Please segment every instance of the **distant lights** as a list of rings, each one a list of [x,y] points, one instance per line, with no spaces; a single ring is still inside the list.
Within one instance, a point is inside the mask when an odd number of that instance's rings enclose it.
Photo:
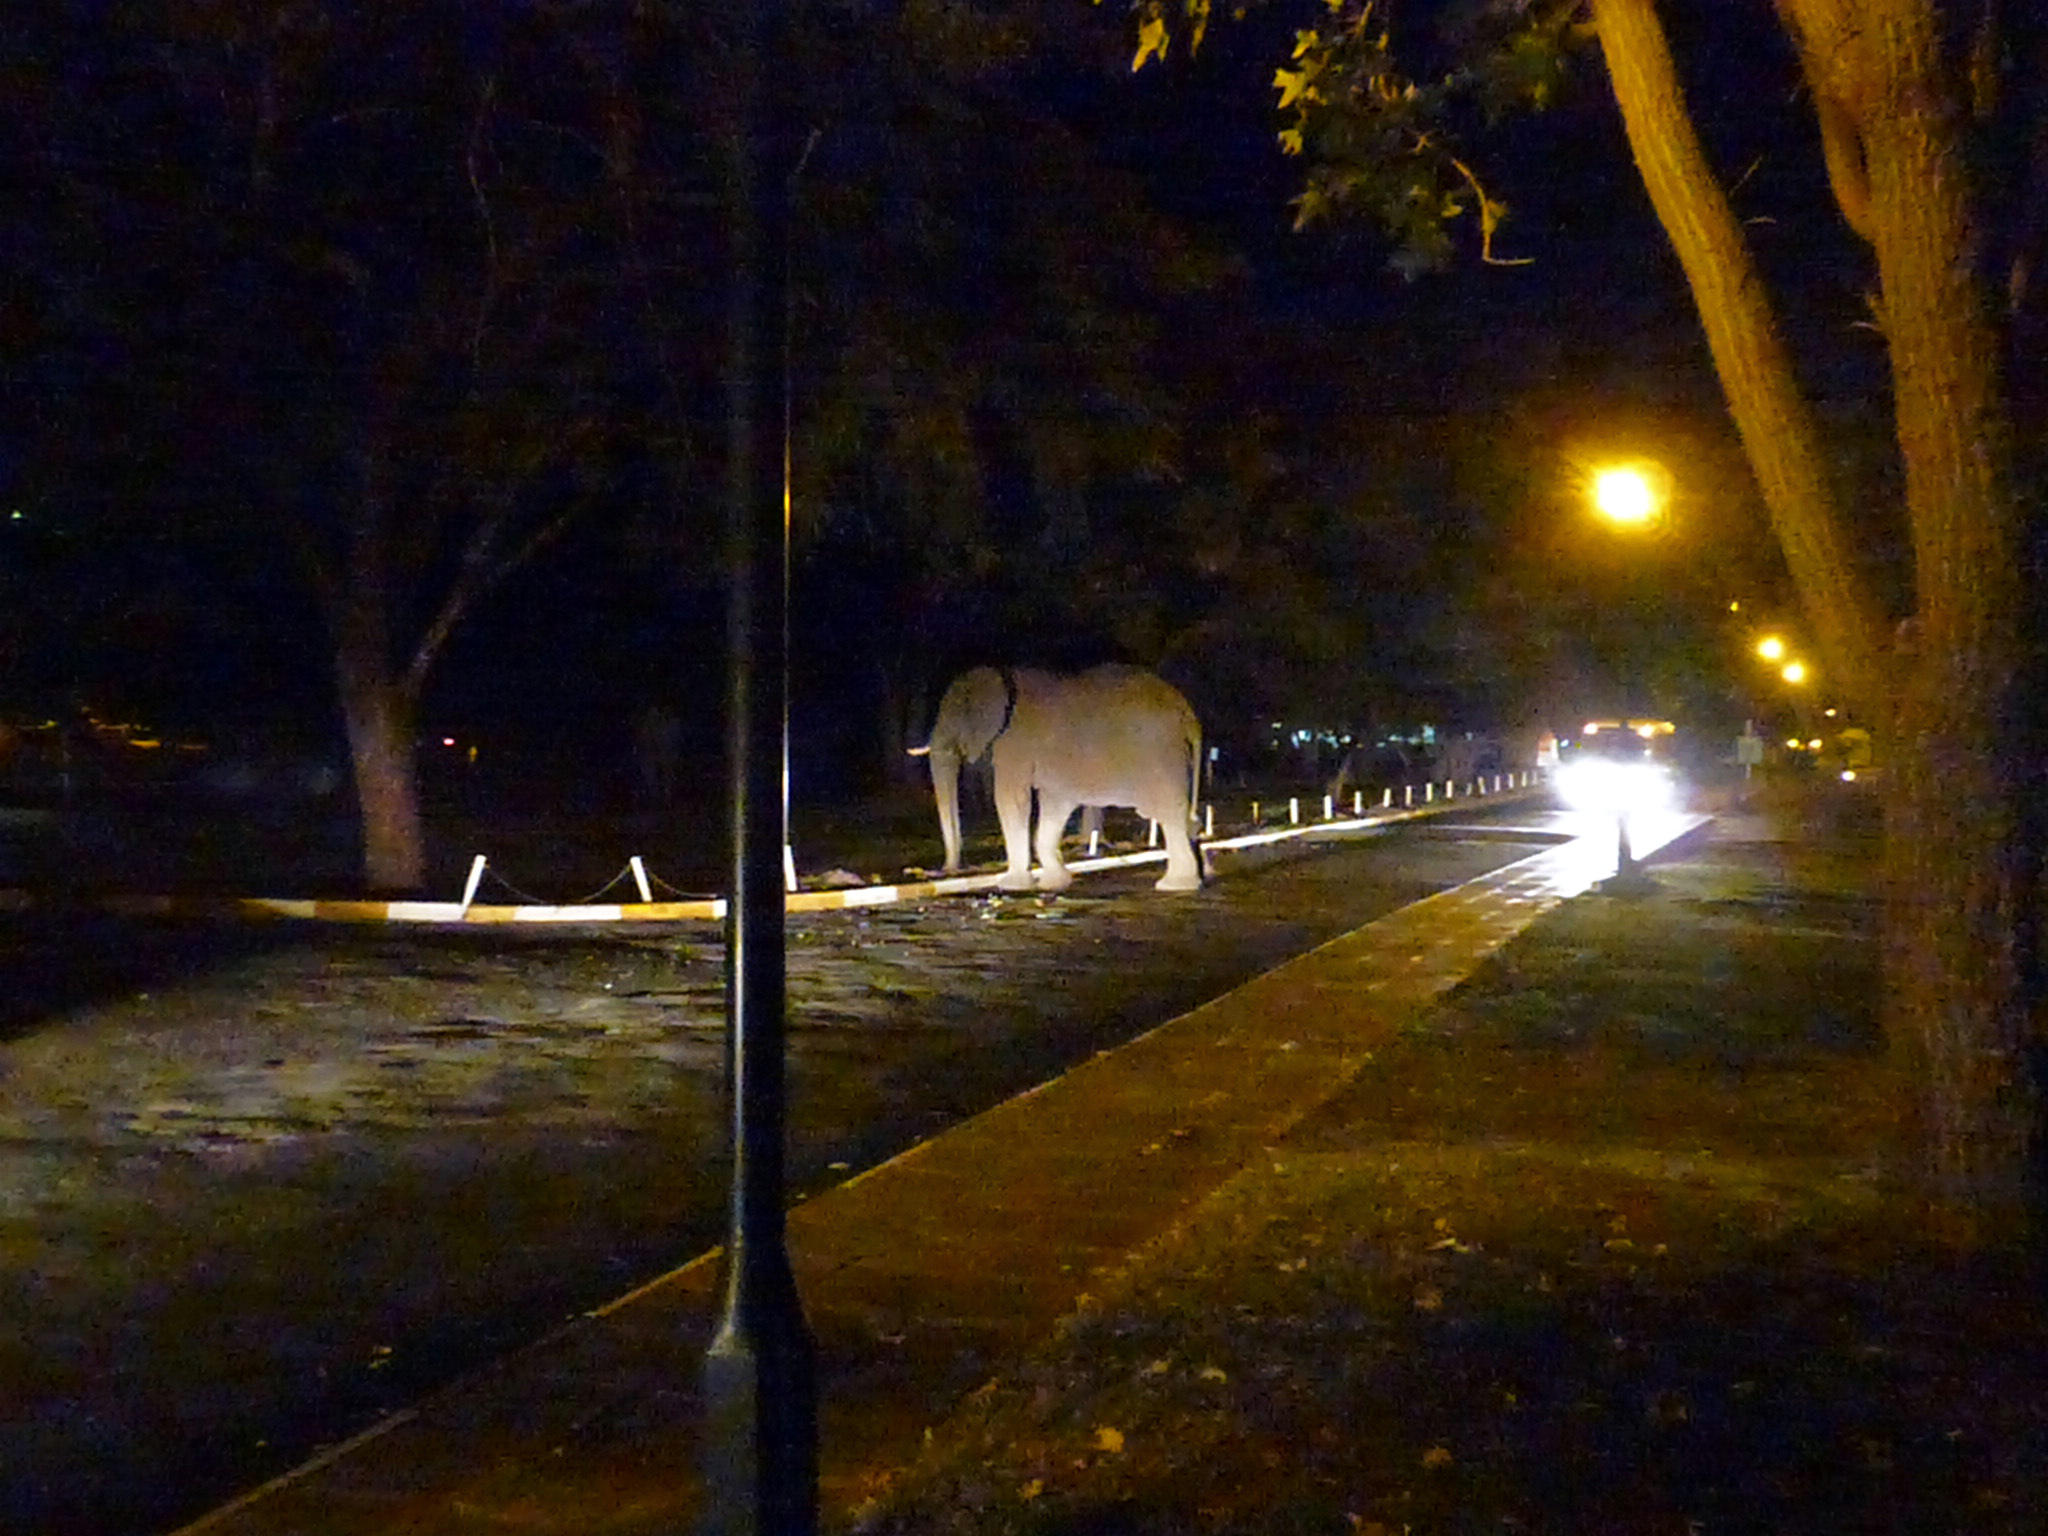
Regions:
[[[1762,659],[1768,662],[1777,662],[1784,658],[1786,650],[1785,641],[1780,637],[1773,635],[1760,639],[1756,646],[1756,654]]]

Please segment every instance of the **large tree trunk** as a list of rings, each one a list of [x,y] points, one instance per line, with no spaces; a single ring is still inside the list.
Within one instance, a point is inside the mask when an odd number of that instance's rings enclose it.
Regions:
[[[342,702],[362,820],[365,883],[372,892],[395,893],[418,892],[425,879],[425,853],[414,739],[414,708],[402,689],[386,677],[350,674],[345,667],[341,682]]]
[[[2021,1224],[2033,1112],[2016,925],[2020,873],[2014,776],[2003,758],[2020,678],[2020,551],[2010,485],[2008,432],[1992,334],[1974,276],[1970,207],[1956,107],[1942,89],[1933,12],[1925,0],[1868,0],[1847,28],[1833,0],[1781,0],[1815,85],[1833,178],[1847,218],[1877,249],[1915,559],[1918,616],[1892,667],[1898,689],[1887,699],[1877,605],[1856,578],[1847,529],[1824,471],[1819,442],[1738,227],[1694,134],[1651,0],[1594,0],[1594,14],[1631,144],[1651,198],[1688,275],[1724,388],[1793,574],[1830,662],[1873,719],[1891,715],[1891,755],[1899,770],[1887,840],[1887,1032],[1921,1090],[1919,1116],[1927,1194],[1966,1239],[2010,1236]]]
[[[2029,1145],[2034,1123],[2019,942],[2024,866],[2014,749],[2023,731],[2022,536],[2011,480],[2010,422],[1998,372],[1998,345],[1981,288],[1963,134],[1964,104],[1945,82],[1935,15],[1925,0],[1866,3],[1849,58],[1862,67],[1852,106],[1867,180],[1869,234],[1877,255],[1915,554],[1917,609],[1911,677],[1898,722],[1909,775],[1890,864],[1890,1002],[1902,1027],[1894,1036],[1923,1087],[1921,1129],[1934,1198],[1986,1238],[2008,1235],[2024,1215]]]

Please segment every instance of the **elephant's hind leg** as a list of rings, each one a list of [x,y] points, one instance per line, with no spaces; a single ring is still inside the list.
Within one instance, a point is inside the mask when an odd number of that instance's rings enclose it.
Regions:
[[[1061,837],[1076,804],[1074,800],[1048,798],[1042,789],[1039,793],[1036,848],[1039,865],[1038,886],[1046,890],[1062,890],[1072,884],[1074,876],[1064,863],[1060,848]]]
[[[1192,891],[1202,888],[1201,863],[1195,851],[1189,829],[1189,812],[1185,805],[1172,805],[1144,812],[1160,824],[1167,853],[1166,869],[1153,888],[1162,892]]]
[[[1160,892],[1191,891],[1202,888],[1201,865],[1185,832],[1177,836],[1170,827],[1166,833],[1168,856],[1166,871],[1153,887]]]

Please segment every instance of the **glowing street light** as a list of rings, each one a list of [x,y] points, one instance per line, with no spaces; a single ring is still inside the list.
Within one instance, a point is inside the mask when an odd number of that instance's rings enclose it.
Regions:
[[[1778,662],[1784,658],[1786,650],[1785,642],[1780,636],[1768,635],[1758,641],[1756,648],[1757,656],[1767,662]]]
[[[1807,669],[1804,663],[1796,660],[1787,663],[1781,670],[1780,676],[1786,683],[1796,685],[1802,684],[1807,678]]]
[[[1596,511],[1611,522],[1624,527],[1641,527],[1653,521],[1661,508],[1662,498],[1650,475],[1638,466],[1614,466],[1596,471],[1592,483],[1592,500]]]

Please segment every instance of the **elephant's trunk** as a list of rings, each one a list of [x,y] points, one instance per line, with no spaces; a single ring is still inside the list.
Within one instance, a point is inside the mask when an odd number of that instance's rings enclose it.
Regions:
[[[958,789],[961,761],[960,753],[935,744],[929,751],[934,796],[940,821],[944,851],[944,871],[949,874],[958,873],[961,859],[961,838]]]

